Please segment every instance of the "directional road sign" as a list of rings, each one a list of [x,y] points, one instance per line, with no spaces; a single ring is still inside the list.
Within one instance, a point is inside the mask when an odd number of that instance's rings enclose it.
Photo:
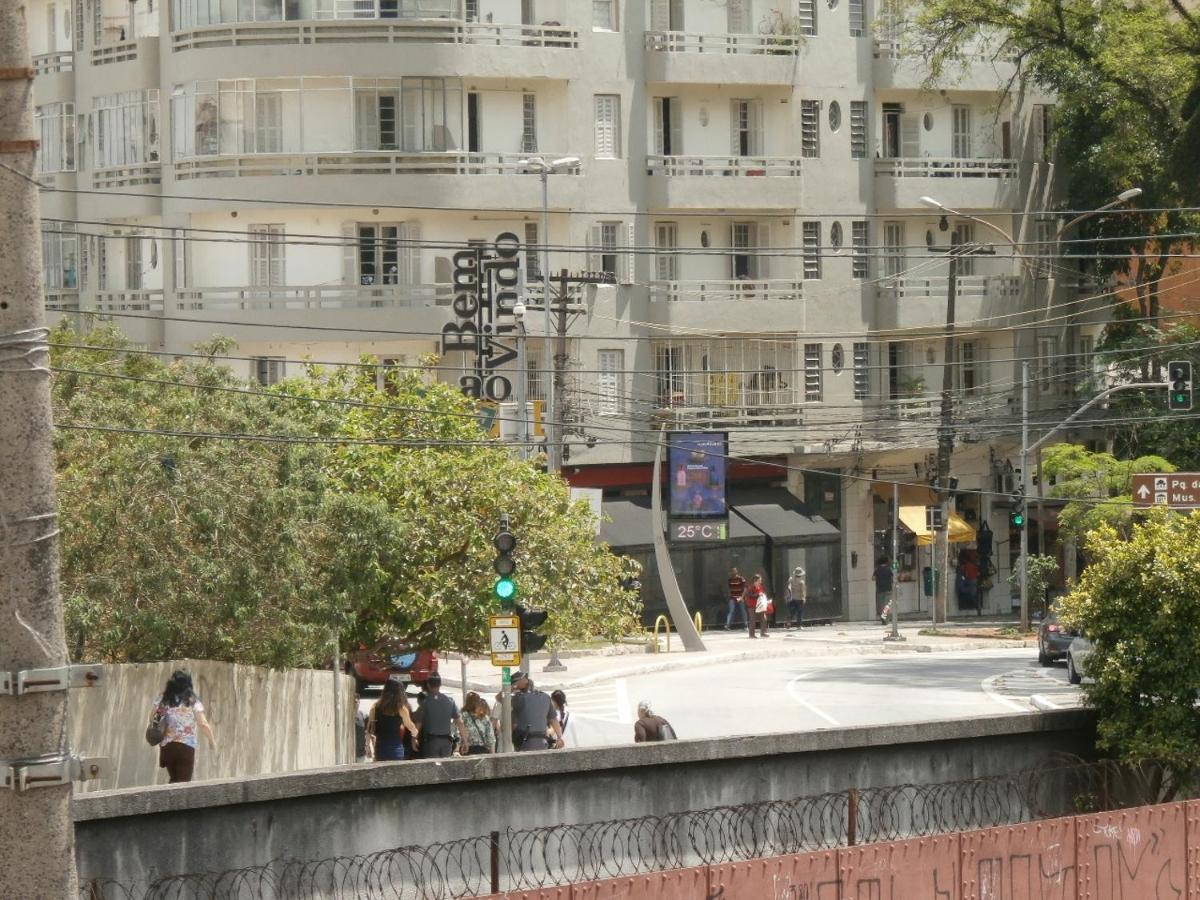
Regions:
[[[1200,473],[1149,473],[1133,475],[1133,503],[1135,507],[1147,507],[1161,505],[1178,510],[1200,509]]]
[[[515,615],[491,615],[489,619],[489,640],[491,652],[492,664],[499,667],[520,665],[521,660],[520,645],[520,618]]]

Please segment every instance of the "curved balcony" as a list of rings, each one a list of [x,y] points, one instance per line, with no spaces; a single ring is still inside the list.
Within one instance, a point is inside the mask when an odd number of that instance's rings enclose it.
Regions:
[[[663,209],[684,208],[769,208],[798,206],[801,200],[801,162],[799,158],[767,157],[659,156],[650,154],[647,158],[647,199],[652,207]]]
[[[877,296],[877,327],[881,329],[904,328],[945,328],[948,281],[946,276],[935,277],[891,279],[880,284]],[[1011,275],[971,275],[956,277],[956,318],[962,327],[977,325],[982,327],[1011,325],[1018,320],[1010,318],[1020,311],[1022,278]]]
[[[968,209],[1011,209],[1015,196],[1019,166],[1016,159],[1000,158],[901,157],[875,160],[876,203],[881,208],[921,208],[920,196],[937,194],[946,188],[944,179],[955,179],[953,189],[956,208]]]
[[[923,58],[907,49],[897,36],[881,35],[875,37],[873,44],[874,66],[873,76],[876,89],[924,90],[928,76],[928,66]],[[947,74],[954,80],[946,86],[955,90],[997,92],[998,86],[1007,84],[1016,73],[1016,61],[1010,57],[1001,57],[985,48],[978,47],[964,53],[959,66]]]
[[[774,300],[797,301],[803,298],[803,282],[785,279],[739,279],[735,280],[654,281],[650,283],[650,298],[654,301],[681,302],[713,302]]]
[[[40,54],[33,57],[33,68],[36,76],[74,72],[74,53],[70,51],[45,54]]]
[[[795,80],[802,39],[794,36],[723,33],[711,34],[671,31],[647,31],[645,37],[647,82],[746,84],[772,84],[789,85]]]
[[[161,184],[161,164],[156,162],[142,164],[94,170],[92,174],[92,184],[95,189],[113,189],[157,185]]]

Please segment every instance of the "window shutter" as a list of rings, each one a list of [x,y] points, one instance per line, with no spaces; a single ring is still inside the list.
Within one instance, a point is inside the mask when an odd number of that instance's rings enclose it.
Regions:
[[[918,158],[920,154],[919,123],[917,114],[901,114],[901,154],[903,158]]]
[[[730,155],[737,158],[740,154],[740,132],[741,116],[740,118],[742,100],[730,100]]]
[[[682,119],[681,100],[677,97],[672,97],[667,100],[668,105],[671,146],[672,155],[678,156],[683,154]]]
[[[400,244],[398,250],[398,257],[400,261],[399,283],[410,286],[421,284],[421,252],[419,244],[421,237],[421,226],[419,222],[407,222],[399,224],[397,236]]]
[[[666,98],[655,98],[653,102],[654,128],[654,148],[653,152],[657,155],[663,155],[666,153],[664,114],[664,108],[670,101]]]
[[[767,280],[770,276],[770,266],[771,258],[767,253],[771,246],[770,233],[771,229],[769,225],[759,224],[755,226],[756,242],[756,248],[759,252],[754,258],[754,269],[756,279]]]
[[[635,265],[635,254],[634,250],[636,246],[635,229],[635,223],[631,222],[625,224],[625,231],[622,243],[624,244],[621,261],[620,283],[629,285],[634,283]]]
[[[619,414],[621,407],[620,384],[623,365],[623,350],[600,350],[598,354],[598,381],[597,386],[600,397],[598,411],[600,415],[612,416]]]
[[[760,100],[748,101],[748,129],[751,136],[749,150],[751,156],[765,155],[763,135],[763,124],[762,105]]]
[[[670,30],[670,0],[651,0],[650,15],[650,30],[655,31],[662,32]]]
[[[602,239],[602,224],[593,222],[589,229],[589,234],[587,258],[587,270],[591,273],[597,273],[601,271],[602,265],[601,259]]]
[[[730,34],[742,34],[749,32],[746,11],[746,0],[727,0],[727,29]]]
[[[357,230],[354,222],[343,222],[342,230],[343,285],[357,285],[359,281],[357,268]]]

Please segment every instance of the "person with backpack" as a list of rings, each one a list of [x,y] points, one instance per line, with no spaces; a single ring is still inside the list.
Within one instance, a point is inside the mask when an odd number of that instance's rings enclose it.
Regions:
[[[634,738],[636,743],[675,740],[676,734],[673,728],[666,719],[653,713],[649,700],[643,700],[638,703],[638,718],[635,723],[634,730]]]

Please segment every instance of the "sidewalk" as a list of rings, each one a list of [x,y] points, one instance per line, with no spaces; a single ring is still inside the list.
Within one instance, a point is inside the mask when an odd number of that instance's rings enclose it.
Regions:
[[[771,629],[769,638],[750,641],[746,631],[707,630],[701,635],[707,652],[686,653],[678,634],[671,634],[670,651],[661,632],[659,639],[660,653],[651,653],[646,649],[652,638],[647,635],[646,644],[623,643],[590,650],[568,651],[559,654],[566,671],[544,672],[549,654],[537,653],[522,665],[541,689],[582,687],[599,681],[649,674],[662,671],[699,668],[743,660],[786,657],[879,656],[898,653],[919,653],[1036,647],[1036,639],[977,637],[982,628],[993,631],[1002,623],[948,623],[937,627],[948,634],[924,635],[919,633],[929,628],[929,622],[904,623],[898,628],[905,641],[893,643],[881,640],[889,630],[876,623],[839,624],[794,630],[778,627]],[[489,659],[471,659],[467,671],[467,690],[494,692],[499,686],[500,670],[491,666]],[[457,689],[461,687],[460,663],[458,657],[443,657],[439,668],[445,685]]]

